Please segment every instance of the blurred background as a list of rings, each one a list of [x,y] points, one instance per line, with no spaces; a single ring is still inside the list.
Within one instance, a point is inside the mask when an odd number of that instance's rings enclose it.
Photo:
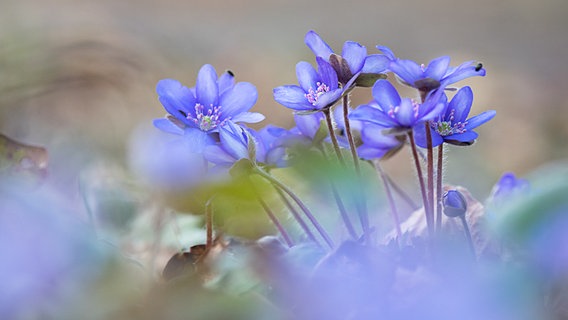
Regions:
[[[301,60],[313,62],[313,55],[303,43],[305,32],[314,29],[336,51],[340,51],[344,41],[353,40],[367,46],[369,53],[376,53],[375,44],[389,46],[399,57],[425,63],[441,55],[450,55],[454,66],[466,60],[480,60],[487,70],[487,77],[470,79],[459,84],[472,86],[475,95],[473,115],[489,109],[497,110],[497,117],[479,130],[480,138],[471,148],[451,148],[446,182],[468,186],[479,198],[484,198],[502,173],[507,170],[523,175],[547,162],[566,159],[568,152],[565,142],[568,138],[568,75],[568,18],[568,2],[561,0],[525,1],[509,0],[447,1],[443,0],[355,1],[297,1],[237,0],[233,1],[65,0],[3,0],[0,16],[0,132],[22,142],[46,147],[49,153],[49,182],[57,188],[68,192],[70,199],[76,198],[77,179],[86,169],[100,163],[126,167],[133,131],[141,126],[152,131],[151,120],[166,114],[156,97],[155,85],[161,78],[175,78],[189,86],[194,86],[197,72],[203,64],[210,63],[220,72],[230,68],[239,80],[256,84],[260,97],[254,109],[268,116],[262,125],[272,123],[287,127],[292,126],[292,112],[272,100],[272,89],[279,85],[296,83],[294,65]],[[412,181],[413,173],[407,151],[385,164],[393,176]],[[353,97],[353,105],[362,103],[370,98],[370,89]]]

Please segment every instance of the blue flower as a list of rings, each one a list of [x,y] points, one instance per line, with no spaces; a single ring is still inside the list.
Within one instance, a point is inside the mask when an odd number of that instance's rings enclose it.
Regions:
[[[390,59],[389,70],[393,72],[401,82],[409,86],[424,92],[428,92],[440,87],[444,88],[449,85],[469,77],[476,76],[485,76],[486,71],[481,64],[473,61],[468,61],[463,63],[457,67],[450,67],[450,57],[444,56],[431,60],[428,66],[422,65],[418,65],[415,61],[398,59],[388,47],[380,46],[376,47],[383,52],[386,57]]]
[[[445,108],[436,119],[430,121],[432,140],[432,146],[438,146],[444,142],[457,145],[471,145],[478,136],[478,134],[472,130],[492,119],[496,113],[494,110],[486,111],[474,117],[467,119],[473,102],[473,94],[471,88],[467,86],[460,89],[448,104],[445,94],[442,99],[444,101]],[[415,142],[421,147],[425,148],[427,144],[425,128],[423,125],[419,125],[414,128],[415,134]]]
[[[221,167],[229,167],[239,160],[243,159],[256,160],[256,143],[248,130],[232,122],[226,122],[228,123],[219,130],[219,138],[220,142],[216,144],[207,146],[203,153],[205,158],[210,162]]]
[[[218,77],[214,68],[210,65],[206,64],[199,70],[195,88],[188,88],[182,85],[179,81],[171,79],[165,79],[158,82],[157,91],[160,101],[169,114],[166,119],[156,119],[153,124],[158,128],[166,132],[183,135],[185,128],[196,129],[205,133],[216,132],[229,121],[236,122],[254,123],[263,120],[264,116],[258,113],[248,112],[257,100],[257,90],[252,84],[244,82],[234,84],[234,78],[232,72],[227,72]],[[193,134],[199,134],[193,130]]]
[[[318,71],[315,70],[312,65],[307,62],[299,62],[296,66],[296,74],[300,85],[287,85],[278,87],[273,90],[274,99],[279,103],[291,109],[298,111],[319,111],[333,106],[341,97],[344,91],[343,89],[339,87],[337,74],[333,67],[321,57],[317,57]]]
[[[350,114],[350,119],[373,123],[387,128],[398,129],[408,129],[424,121],[434,119],[442,110],[445,106],[440,101],[441,90],[437,90],[432,94],[421,104],[409,98],[401,98],[393,85],[386,80],[378,80],[373,87],[372,92],[374,98],[374,102],[370,104],[360,106]]]
[[[313,52],[316,56],[321,58],[330,63],[337,72],[339,81],[344,87],[348,87],[347,84],[352,82],[353,78],[363,74],[376,74],[385,72],[390,62],[388,58],[383,55],[377,54],[371,55],[367,55],[367,48],[358,43],[351,41],[346,41],[343,47],[341,56],[334,53],[327,43],[314,31],[309,31],[305,37],[305,43]]]
[[[508,198],[512,195],[524,192],[529,189],[529,184],[528,180],[516,177],[514,173],[510,172],[505,172],[501,177],[492,190],[490,198],[494,201],[500,201],[504,199]]]
[[[250,131],[257,143],[256,157],[259,162],[269,165],[278,167],[282,167],[286,166],[286,141],[289,134],[289,131],[283,128],[272,125],[268,125],[257,132],[253,130]]]
[[[368,160],[372,160],[381,158],[397,150],[403,146],[403,141],[395,136],[383,134],[388,128],[369,122],[367,122],[361,131],[361,136],[362,144],[357,149],[358,157]]]

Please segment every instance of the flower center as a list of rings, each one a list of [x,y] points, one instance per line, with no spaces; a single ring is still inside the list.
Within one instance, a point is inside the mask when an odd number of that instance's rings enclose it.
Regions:
[[[329,92],[330,88],[326,84],[319,82],[316,83],[317,87],[315,91],[313,88],[308,89],[310,90],[305,95],[306,99],[307,98],[308,102],[315,106],[316,103],[320,96],[327,92]]]
[[[196,117],[194,117],[188,112],[187,119],[193,122],[203,131],[209,131],[218,127],[223,126],[230,117],[222,120],[220,118],[222,114],[221,110],[221,106],[215,106],[211,105],[206,112],[204,106],[198,103],[195,106],[195,111]]]
[[[455,115],[455,109],[452,109],[449,117],[447,121],[435,121],[437,122],[431,121],[430,126],[438,133],[442,136],[446,136],[454,134],[461,134],[466,132],[468,130],[464,127],[467,125],[467,121],[463,122],[459,122],[453,123],[455,118],[454,113]]]

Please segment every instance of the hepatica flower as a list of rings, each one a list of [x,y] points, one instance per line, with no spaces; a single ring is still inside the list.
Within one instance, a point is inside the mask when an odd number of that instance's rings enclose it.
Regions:
[[[200,70],[197,77],[196,85],[193,89],[185,87],[179,81],[171,79],[165,79],[158,82],[157,91],[160,101],[169,114],[166,119],[158,119],[154,121],[154,125],[161,130],[171,133],[182,134],[189,129],[189,136],[195,136],[216,132],[230,121],[235,122],[255,123],[263,120],[264,116],[258,113],[248,112],[257,100],[257,90],[252,84],[244,82],[234,83],[234,78],[232,72],[227,72],[218,77],[214,68],[206,63]]]
[[[344,44],[341,55],[335,54],[326,42],[322,40],[320,36],[315,31],[309,31],[305,37],[305,43],[317,57],[320,57],[331,64],[337,73],[339,82],[345,87],[349,87],[349,83],[354,81],[353,77],[357,77],[361,74],[377,74],[385,72],[390,62],[388,58],[383,55],[377,54],[371,55],[367,55],[367,49],[359,43],[347,40]]]
[[[438,146],[444,142],[457,145],[471,145],[478,136],[474,129],[492,119],[496,113],[494,110],[486,111],[467,120],[473,100],[473,94],[471,88],[467,86],[460,89],[449,103],[445,102],[446,106],[438,118],[430,121],[431,132],[432,136],[432,146]],[[414,128],[415,134],[415,141],[421,147],[426,148],[426,135],[424,126],[419,125]],[[447,100],[444,97],[443,101]]]
[[[374,123],[386,128],[401,129],[408,129],[424,121],[433,119],[444,109],[444,104],[440,102],[441,90],[436,91],[426,99],[425,103],[420,103],[409,98],[401,98],[393,85],[386,80],[378,80],[373,87],[372,92],[374,98],[374,102],[370,104],[360,106],[350,114],[350,119]]]
[[[392,135],[385,135],[384,132],[388,128],[369,122],[362,127],[361,134],[362,144],[357,148],[357,152],[360,157],[367,160],[372,160],[381,158],[398,149],[404,145],[402,140]]]
[[[396,58],[391,50],[387,47],[381,46],[376,47],[383,52],[386,57],[390,59],[389,70],[393,72],[402,83],[415,88],[423,92],[428,92],[440,87],[444,88],[449,85],[469,77],[476,76],[485,76],[486,71],[481,64],[473,61],[468,61],[463,63],[457,67],[450,67],[450,56],[444,56],[434,59],[426,66],[423,64],[420,65],[413,61]]]
[[[219,137],[220,141],[218,144],[207,146],[204,150],[204,155],[206,159],[212,163],[221,167],[229,167],[239,160],[244,159],[256,160],[255,155],[250,153],[256,153],[256,146],[251,134],[244,128],[232,122],[228,122],[227,125],[222,127],[219,131]]]
[[[339,87],[338,77],[332,66],[321,57],[317,57],[318,70],[316,71],[310,63],[302,61],[296,65],[296,74],[300,85],[287,85],[278,87],[273,90],[274,98],[277,102],[291,109],[298,111],[319,111],[333,106],[341,97],[344,90]]]

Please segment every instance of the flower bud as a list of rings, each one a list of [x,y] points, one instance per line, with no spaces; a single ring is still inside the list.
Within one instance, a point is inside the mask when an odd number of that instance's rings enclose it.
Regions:
[[[449,190],[444,194],[443,198],[444,214],[449,217],[457,217],[465,215],[467,208],[467,203],[465,198],[459,191],[455,190]]]

